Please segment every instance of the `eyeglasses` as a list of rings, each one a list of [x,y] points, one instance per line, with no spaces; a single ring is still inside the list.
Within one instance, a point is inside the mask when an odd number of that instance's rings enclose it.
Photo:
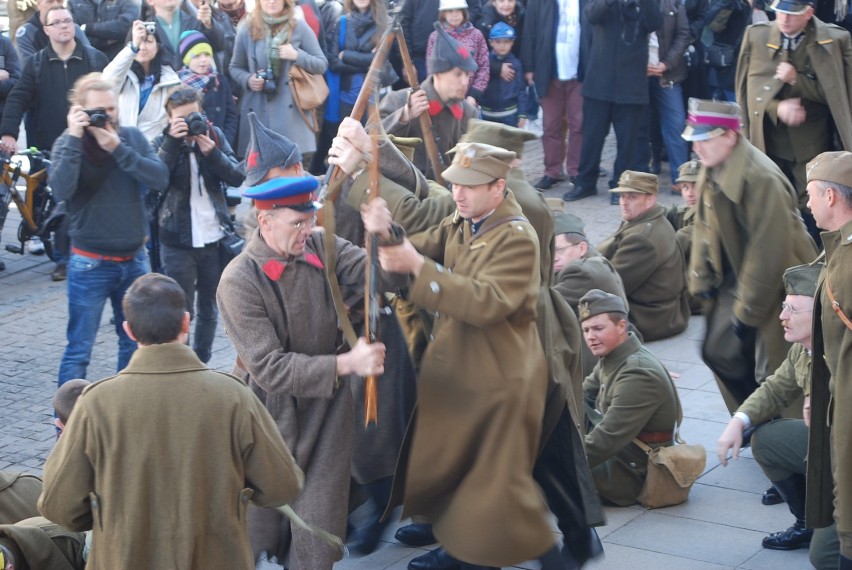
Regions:
[[[319,217],[315,214],[310,217],[310,218],[296,222],[291,222],[292,227],[299,231],[306,228],[313,228],[316,224]]]
[[[788,303],[782,301],[781,308],[783,313],[786,310],[792,314],[796,314],[813,312],[813,308],[802,309],[798,309],[794,307]]]
[[[561,255],[567,252],[569,248],[578,246],[583,242],[579,242],[577,243],[569,244],[563,247],[559,247],[555,248],[555,253],[559,255]]]
[[[69,18],[69,19],[58,20],[51,23],[44,24],[47,27],[71,26],[74,24],[74,20]]]

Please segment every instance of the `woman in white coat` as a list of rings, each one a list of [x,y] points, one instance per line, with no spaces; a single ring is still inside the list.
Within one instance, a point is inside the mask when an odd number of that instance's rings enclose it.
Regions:
[[[238,140],[238,154],[243,157],[249,141],[248,113],[254,111],[263,125],[285,136],[296,144],[307,160],[316,149],[316,136],[302,117],[295,105],[288,78],[290,66],[294,63],[309,73],[320,74],[325,73],[328,63],[316,36],[304,20],[298,18],[294,0],[259,0],[254,10],[243,21],[238,28],[230,69],[232,78],[246,89],[240,103],[240,130]],[[275,84],[274,90],[271,81]]]
[[[104,75],[115,82],[119,90],[119,103],[118,108],[120,125],[138,127],[149,141],[161,133],[168,125],[168,116],[165,109],[167,95],[171,88],[181,84],[178,74],[168,65],[162,62],[157,38],[155,34],[148,34],[145,24],[140,20],[133,22],[131,33],[131,40],[104,69]]]

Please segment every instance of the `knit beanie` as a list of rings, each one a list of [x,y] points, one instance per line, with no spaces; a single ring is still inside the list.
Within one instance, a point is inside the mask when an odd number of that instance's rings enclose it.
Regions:
[[[195,30],[187,30],[180,34],[179,43],[179,50],[181,59],[184,64],[188,66],[191,59],[198,55],[205,53],[213,56],[213,49],[205,35]]]

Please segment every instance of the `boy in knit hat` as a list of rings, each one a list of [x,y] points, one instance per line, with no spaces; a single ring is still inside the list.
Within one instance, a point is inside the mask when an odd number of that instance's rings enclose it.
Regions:
[[[180,36],[179,44],[180,58],[184,66],[177,72],[181,82],[202,92],[203,96],[202,110],[211,122],[222,130],[229,144],[233,147],[236,143],[239,117],[230,84],[226,77],[217,71],[214,60],[214,51],[205,35],[195,30],[186,30]]]
[[[503,64],[508,63],[514,71],[512,78],[508,80],[501,74],[494,73],[490,75],[488,85],[481,99],[481,111],[483,119],[522,128],[526,126],[527,91],[523,68],[521,62],[512,52],[516,36],[514,28],[503,22],[499,22],[491,28],[489,35],[489,41],[491,48],[489,55],[490,64],[492,71],[502,69]]]

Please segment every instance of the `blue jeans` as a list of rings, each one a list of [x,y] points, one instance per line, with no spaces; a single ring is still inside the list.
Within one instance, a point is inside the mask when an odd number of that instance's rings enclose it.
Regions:
[[[117,371],[125,368],[137,345],[123,330],[124,315],[121,303],[126,291],[136,278],[148,272],[149,268],[144,247],[135,256],[129,261],[119,262],[99,260],[72,253],[68,260],[67,275],[67,287],[69,319],[67,329],[67,344],[59,369],[58,382],[60,386],[66,381],[77,378],[85,378],[106,301],[110,300],[113,310],[115,331],[118,336],[118,356]]]
[[[662,87],[658,78],[652,76],[649,80],[651,102],[656,108],[658,112],[663,142],[667,152],[673,185],[678,176],[678,168],[689,159],[688,144],[681,136],[686,122],[686,111],[684,105],[681,84],[675,84],[670,87]]]

